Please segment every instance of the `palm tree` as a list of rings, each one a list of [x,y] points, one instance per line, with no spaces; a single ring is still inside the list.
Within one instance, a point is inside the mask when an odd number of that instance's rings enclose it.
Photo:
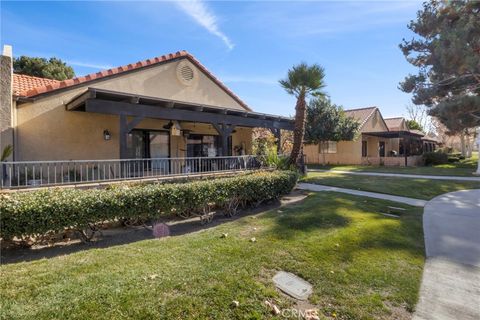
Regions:
[[[325,93],[321,90],[325,87],[324,78],[325,75],[323,67],[316,64],[310,66],[305,63],[301,63],[288,70],[287,78],[279,81],[280,85],[290,94],[295,96],[297,99],[295,110],[294,138],[292,151],[290,157],[290,163],[299,166],[302,156],[301,151],[303,146],[303,142],[305,130],[306,110],[306,98],[308,95],[325,96]]]

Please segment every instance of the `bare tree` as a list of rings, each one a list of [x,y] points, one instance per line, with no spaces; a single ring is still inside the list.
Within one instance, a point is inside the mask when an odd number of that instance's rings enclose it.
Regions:
[[[421,105],[408,104],[406,107],[407,112],[409,120],[413,120],[419,124],[428,135],[428,133],[432,134],[436,133],[435,131],[435,127],[432,122],[432,117],[428,115],[427,109],[425,106]]]

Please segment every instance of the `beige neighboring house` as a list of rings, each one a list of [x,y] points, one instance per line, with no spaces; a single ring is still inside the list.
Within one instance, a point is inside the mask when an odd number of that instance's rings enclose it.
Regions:
[[[378,107],[368,107],[356,109],[345,110],[346,115],[355,119],[360,123],[359,131],[357,137],[352,141],[326,142],[322,144],[308,144],[304,146],[304,152],[306,156],[306,162],[309,164],[341,164],[364,165],[409,166],[421,165],[422,161],[422,156],[423,150],[434,150],[436,142],[428,140],[423,140],[424,136],[422,132],[411,130],[407,127],[405,119],[401,117],[384,119]]]
[[[249,155],[252,151],[252,127],[268,127],[275,135],[280,136],[280,129],[289,130],[293,129],[293,119],[272,115],[256,113],[190,54],[184,51],[173,53],[64,81],[58,81],[16,74],[12,72],[12,49],[7,45],[1,58],[1,150],[8,145],[13,145],[15,151],[9,160],[16,163],[23,161],[61,161],[96,160],[206,158]],[[221,166],[219,161],[188,163],[184,160],[173,163],[133,162],[130,166],[152,171],[159,165],[164,173],[200,171],[205,168],[213,170]],[[118,174],[118,169],[103,169],[102,163],[96,163],[94,175]],[[23,175],[15,173],[19,166],[6,168],[2,174],[17,179]],[[46,180],[38,172],[34,173],[29,169],[23,180]],[[76,169],[68,168],[70,178],[86,174]]]

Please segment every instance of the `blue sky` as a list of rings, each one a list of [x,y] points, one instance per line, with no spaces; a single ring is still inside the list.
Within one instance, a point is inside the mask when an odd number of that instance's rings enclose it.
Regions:
[[[109,1],[97,2],[70,1],[66,2],[8,2],[1,0],[1,43],[13,45],[14,56],[24,55],[61,58],[73,66],[77,76],[184,49],[190,52],[256,111],[285,115],[293,115],[295,101],[277,84],[291,66],[302,61],[321,64],[326,70],[326,91],[334,102],[348,108],[379,106],[384,116],[406,115],[405,106],[410,103],[410,96],[397,89],[398,83],[408,74],[416,71],[406,61],[398,47],[402,39],[414,36],[406,26],[414,18],[422,3],[413,1],[337,1],[333,2],[319,1],[209,2],[205,1],[177,2],[158,1],[146,2]]]

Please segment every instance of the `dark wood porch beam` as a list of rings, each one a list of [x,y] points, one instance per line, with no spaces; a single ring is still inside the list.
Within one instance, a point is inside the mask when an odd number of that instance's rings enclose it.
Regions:
[[[83,103],[88,99],[95,99],[96,97],[96,92],[94,91],[87,91],[87,92],[80,95],[76,97],[65,105],[66,109],[69,110],[73,110],[75,106],[77,106]]]
[[[140,101],[140,97],[136,96],[132,97],[131,97],[129,102],[134,104],[138,104]]]
[[[228,124],[236,126],[252,127],[275,128],[287,130],[293,130],[293,121],[282,121],[267,119],[264,120],[250,117],[246,117],[231,115],[225,115],[216,113],[202,112],[172,108],[168,108],[156,106],[152,106],[141,104],[132,104],[124,102],[120,102],[97,99],[88,99],[85,103],[85,111],[97,113],[130,116],[139,116],[152,118],[185,121],[198,122],[211,124],[215,123],[220,124]]]

